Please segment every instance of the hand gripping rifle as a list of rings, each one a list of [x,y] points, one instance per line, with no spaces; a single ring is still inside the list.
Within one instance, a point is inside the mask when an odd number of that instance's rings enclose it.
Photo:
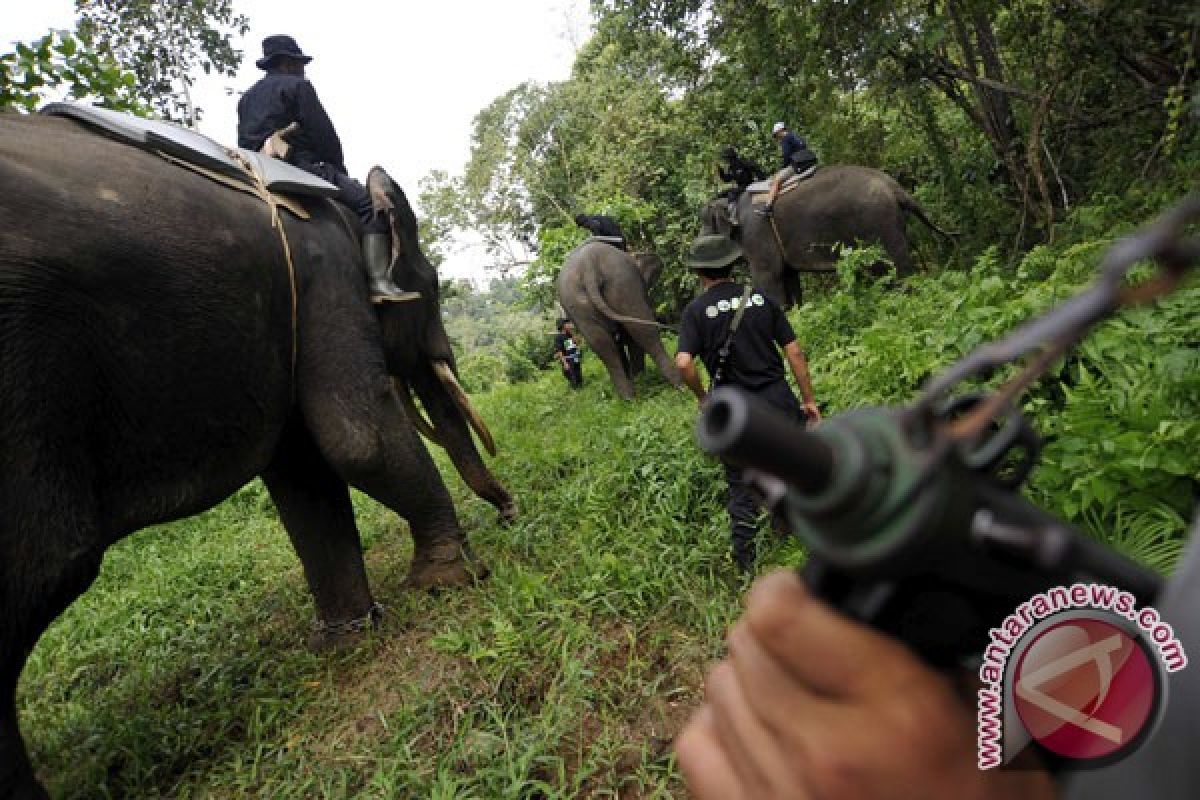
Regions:
[[[1017,396],[1100,321],[1122,307],[1151,300],[1173,290],[1200,257],[1200,236],[1187,236],[1187,225],[1200,220],[1200,195],[1193,195],[1152,225],[1111,247],[1102,264],[1100,277],[1081,294],[1025,324],[1000,341],[980,347],[930,381],[919,399],[908,407],[859,409],[828,420],[807,433],[758,399],[733,387],[714,390],[696,427],[700,446],[711,454],[752,469],[769,503],[781,503],[794,529],[810,550],[804,578],[812,590],[843,611],[907,642],[930,663],[948,668],[984,651],[990,630],[1038,591],[1082,581],[1109,584],[1130,591],[1142,605],[1153,601],[1161,586],[1160,576],[1075,530],[1025,499],[1018,491],[1039,454],[1040,440],[1015,403]],[[990,394],[950,398],[953,389],[966,380],[1028,355],[1025,369]],[[1147,282],[1131,289],[1124,282],[1130,267],[1146,258],[1158,262],[1159,272]]]

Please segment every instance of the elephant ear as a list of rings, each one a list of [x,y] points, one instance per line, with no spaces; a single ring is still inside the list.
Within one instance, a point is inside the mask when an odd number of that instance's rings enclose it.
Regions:
[[[384,213],[389,221],[392,237],[392,257],[391,274],[401,285],[412,286],[420,284],[437,283],[437,273],[420,250],[417,218],[404,192],[391,178],[382,167],[374,166],[368,174],[367,185],[373,206],[378,213]]]

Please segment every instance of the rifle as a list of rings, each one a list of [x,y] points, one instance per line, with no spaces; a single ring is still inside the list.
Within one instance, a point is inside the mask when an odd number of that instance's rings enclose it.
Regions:
[[[750,469],[769,505],[781,507],[810,554],[802,575],[812,591],[850,615],[904,640],[935,667],[962,666],[985,650],[989,631],[1026,599],[1053,586],[1095,581],[1126,589],[1142,604],[1152,603],[1163,583],[1159,575],[1101,544],[1033,504],[1018,491],[1036,462],[1041,442],[1014,400],[1099,321],[1125,306],[1149,301],[1173,290],[1200,259],[1200,236],[1187,236],[1187,226],[1200,220],[1200,194],[1191,196],[1147,228],[1113,246],[1105,256],[1098,279],[1076,297],[1026,323],[1001,340],[980,347],[931,380],[915,403],[904,407],[863,409],[835,416],[808,433],[753,396],[730,386],[713,392],[697,424],[697,438],[703,450]],[[957,385],[1028,355],[1026,367],[992,393],[951,397]],[[1134,264],[1148,258],[1158,263],[1157,275],[1137,287],[1126,287],[1125,278]]]

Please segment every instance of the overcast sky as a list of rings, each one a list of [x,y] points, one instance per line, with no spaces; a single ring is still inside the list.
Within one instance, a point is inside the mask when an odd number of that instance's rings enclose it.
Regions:
[[[497,96],[527,79],[545,82],[567,78],[576,51],[589,34],[588,0],[437,0],[417,3],[401,0],[234,0],[235,9],[249,17],[251,29],[239,45],[245,54],[242,69],[235,79],[200,78],[193,97],[204,113],[199,130],[225,144],[236,144],[236,96],[226,92],[244,90],[263,74],[254,67],[264,35],[288,32],[313,59],[306,70],[341,136],[350,173],[362,180],[371,165],[382,164],[416,203],[419,179],[435,168],[459,174],[469,154],[471,123],[475,114]],[[0,18],[0,50],[10,50],[12,41],[37,38],[50,29],[74,26],[74,0],[5,1]],[[482,251],[470,248],[450,258],[442,268],[443,277],[481,277],[478,268],[489,260]]]

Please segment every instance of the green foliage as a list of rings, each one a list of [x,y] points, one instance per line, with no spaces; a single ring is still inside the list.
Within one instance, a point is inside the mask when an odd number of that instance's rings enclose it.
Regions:
[[[138,99],[161,117],[193,125],[202,113],[192,102],[190,91],[196,71],[233,77],[242,59],[242,52],[233,47],[233,36],[245,34],[249,29],[248,19],[234,11],[233,0],[189,0],[185,2],[166,2],[162,0],[76,0],[79,33],[93,41],[98,50],[134,74]]]
[[[838,254],[838,260],[836,266],[836,273],[841,284],[847,288],[852,288],[860,282],[871,277],[872,273],[880,266],[890,267],[892,265],[881,245],[877,244],[855,247],[838,245],[835,249]]]
[[[1183,289],[1152,308],[1130,309],[1099,328],[1059,370],[1037,384],[1026,396],[1024,408],[1047,443],[1040,466],[1034,473],[1028,492],[1039,504],[1160,568],[1167,568],[1178,554],[1200,472],[1200,452],[1196,451],[1200,405],[1200,356],[1194,346],[1200,331],[1194,312],[1200,289]],[[1147,209],[1131,213],[1124,202],[1078,208],[1063,229],[1085,230],[1097,239],[1035,248],[1012,270],[1001,262],[994,247],[980,255],[970,268],[911,278],[902,294],[888,289],[884,282],[862,282],[829,291],[795,314],[795,325],[812,362],[813,380],[823,403],[833,410],[910,401],[929,377],[980,344],[999,337],[1024,320],[1066,299],[1092,279],[1103,251],[1130,227],[1128,219],[1146,219]],[[1162,206],[1179,196],[1173,186],[1151,196]]]
[[[17,109],[32,113],[49,98],[61,94],[70,99],[96,99],[109,108],[143,114],[147,112],[136,93],[136,76],[123,68],[112,58],[97,50],[86,32],[75,33],[59,29],[29,43],[17,43],[13,52],[0,54],[0,109]]]
[[[203,111],[193,106],[190,91],[196,71],[234,76],[243,54],[232,46],[232,37],[247,32],[249,20],[233,11],[233,0],[190,0],[184,3],[153,0],[76,0],[77,22],[75,31],[53,31],[30,43],[17,43],[14,52],[0,55],[0,109],[13,108],[30,111],[57,97],[96,101],[109,108],[170,119],[194,125]]]
[[[534,297],[547,308],[549,280],[560,265],[560,233],[575,211],[604,210],[617,215],[636,241],[659,252],[667,267],[653,300],[670,317],[688,299],[690,284],[680,257],[699,226],[695,214],[716,189],[715,160],[721,146],[731,144],[768,167],[780,159],[768,129],[779,118],[806,135],[823,163],[853,163],[882,168],[903,183],[939,222],[962,232],[957,259],[964,264],[993,245],[1012,263],[1028,248],[1063,235],[1073,210],[1105,193],[1117,194],[1141,177],[1169,172],[1173,159],[1195,155],[1198,139],[1197,117],[1186,112],[1198,85],[1195,58],[1200,28],[1187,4],[1057,3],[1040,0],[1007,5],[968,0],[779,3],[775,0],[599,0],[593,3],[594,35],[578,53],[570,79],[546,86],[523,84],[498,98],[477,116],[473,152],[461,178],[444,177],[464,211],[453,224],[482,234],[500,253],[515,246],[536,256],[526,279]],[[915,234],[917,256],[927,264],[945,258],[923,233]]]

